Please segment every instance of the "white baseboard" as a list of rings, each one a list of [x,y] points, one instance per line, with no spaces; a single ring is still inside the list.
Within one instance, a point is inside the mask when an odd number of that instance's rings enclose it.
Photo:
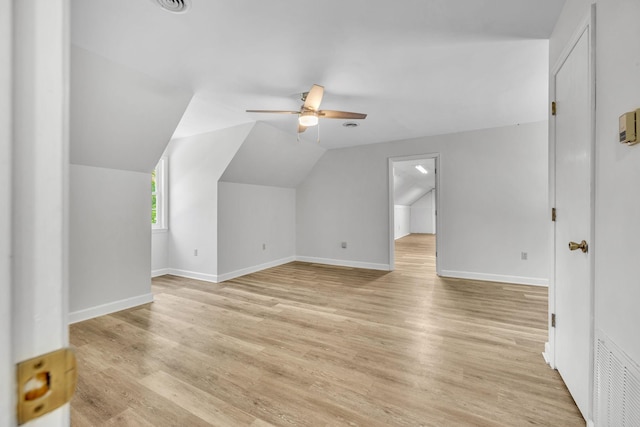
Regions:
[[[394,240],[398,240],[399,239],[407,236],[413,233],[407,233],[400,236],[396,237],[394,237]]]
[[[472,280],[488,281],[506,283],[539,286],[548,286],[548,279],[542,278],[534,278],[518,276],[501,275],[480,273],[459,271],[442,270],[440,275],[444,277],[456,278]]]
[[[162,268],[164,269],[152,270],[151,273],[151,277],[157,277],[165,275],[170,274],[170,269],[166,268]]]
[[[218,276],[210,274],[197,272],[178,269],[168,268],[165,274],[169,274],[181,277],[189,278],[199,280],[216,283],[218,283]]]
[[[101,316],[109,314],[126,309],[132,308],[140,305],[153,302],[154,298],[152,293],[141,295],[89,308],[69,313],[68,318],[69,325],[75,323]]]
[[[241,269],[226,273],[219,274],[217,277],[218,281],[221,282],[263,270],[296,261],[296,257],[293,256],[288,257],[249,267]]]
[[[312,257],[301,256],[297,256],[296,259],[297,261],[320,264],[349,267],[356,268],[389,271],[389,264],[381,264],[364,262],[345,260],[332,259]]]

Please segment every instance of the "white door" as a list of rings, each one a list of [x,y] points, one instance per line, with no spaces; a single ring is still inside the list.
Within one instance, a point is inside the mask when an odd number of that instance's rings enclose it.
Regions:
[[[68,346],[67,261],[68,210],[66,205],[68,160],[68,104],[69,0],[0,0],[0,257],[0,401],[0,425],[10,427],[17,425],[16,406],[16,363]],[[69,424],[69,409],[67,405],[28,423],[32,427],[61,427]]]
[[[555,97],[557,108],[555,119],[555,205],[557,214],[555,226],[555,311],[556,317],[555,340],[555,364],[585,419],[589,417],[590,394],[592,327],[591,264],[592,248],[587,247],[586,253],[580,248],[569,248],[571,242],[580,243],[584,240],[588,246],[591,242],[592,206],[592,159],[590,43],[589,27],[582,34],[564,62],[555,75]]]

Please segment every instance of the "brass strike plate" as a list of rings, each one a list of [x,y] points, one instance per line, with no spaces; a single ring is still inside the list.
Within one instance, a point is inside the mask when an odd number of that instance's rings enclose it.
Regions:
[[[41,416],[58,408],[71,400],[75,390],[77,381],[77,370],[75,353],[70,349],[61,349],[17,364],[18,386],[18,423],[22,424]]]

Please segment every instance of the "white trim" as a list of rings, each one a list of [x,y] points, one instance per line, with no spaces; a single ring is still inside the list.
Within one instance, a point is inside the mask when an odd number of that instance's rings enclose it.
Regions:
[[[442,263],[438,256],[442,256],[441,245],[444,236],[442,232],[441,219],[443,216],[441,202],[441,154],[439,153],[426,153],[406,156],[392,157],[388,157],[388,187],[389,231],[389,263],[384,270],[393,271],[395,268],[395,214],[394,191],[394,183],[393,166],[394,162],[422,159],[433,159],[435,163],[435,187],[436,195],[435,199],[436,211],[436,233],[439,233],[439,237],[436,241],[436,274],[441,275],[441,271],[440,266]],[[370,267],[361,267],[365,269]],[[382,268],[373,268],[376,269],[384,269]],[[376,264],[380,266],[384,264]]]
[[[399,239],[407,236],[411,234],[412,233],[406,233],[402,235],[394,238],[394,240],[398,240]]]
[[[536,278],[517,276],[504,275],[469,272],[459,271],[443,270],[440,275],[442,277],[446,277],[463,279],[485,281],[525,285],[540,286],[548,287],[548,279],[544,278]]]
[[[163,268],[163,269],[152,270],[151,273],[151,277],[157,277],[169,274],[171,274],[170,272],[171,270],[167,268]]]
[[[127,309],[153,302],[154,298],[152,293],[150,293],[141,295],[105,304],[100,305],[86,309],[80,310],[75,312],[69,313],[68,318],[69,325],[75,323]]]
[[[223,282],[229,280],[249,274],[285,264],[296,261],[296,256],[291,256],[281,259],[272,261],[254,266],[241,269],[226,273],[220,274],[217,276],[218,282]]]
[[[218,283],[218,276],[216,275],[210,274],[178,269],[168,268],[163,270],[167,272],[165,274],[175,275],[175,276],[193,279],[205,281],[214,283]]]
[[[375,270],[390,271],[390,266],[387,264],[381,264],[347,260],[332,259],[313,257],[301,256],[297,256],[296,259],[298,261],[319,264],[348,267]]]

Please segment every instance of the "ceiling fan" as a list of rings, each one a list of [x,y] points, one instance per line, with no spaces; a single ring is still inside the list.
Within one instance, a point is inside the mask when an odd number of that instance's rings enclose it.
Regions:
[[[277,110],[246,110],[246,112],[255,113],[298,114],[298,133],[302,133],[309,127],[316,126],[320,118],[345,119],[365,119],[367,115],[360,113],[349,112],[330,110],[320,110],[319,108],[323,97],[324,87],[314,84],[309,92],[303,93],[301,99],[304,102],[299,111]]]

